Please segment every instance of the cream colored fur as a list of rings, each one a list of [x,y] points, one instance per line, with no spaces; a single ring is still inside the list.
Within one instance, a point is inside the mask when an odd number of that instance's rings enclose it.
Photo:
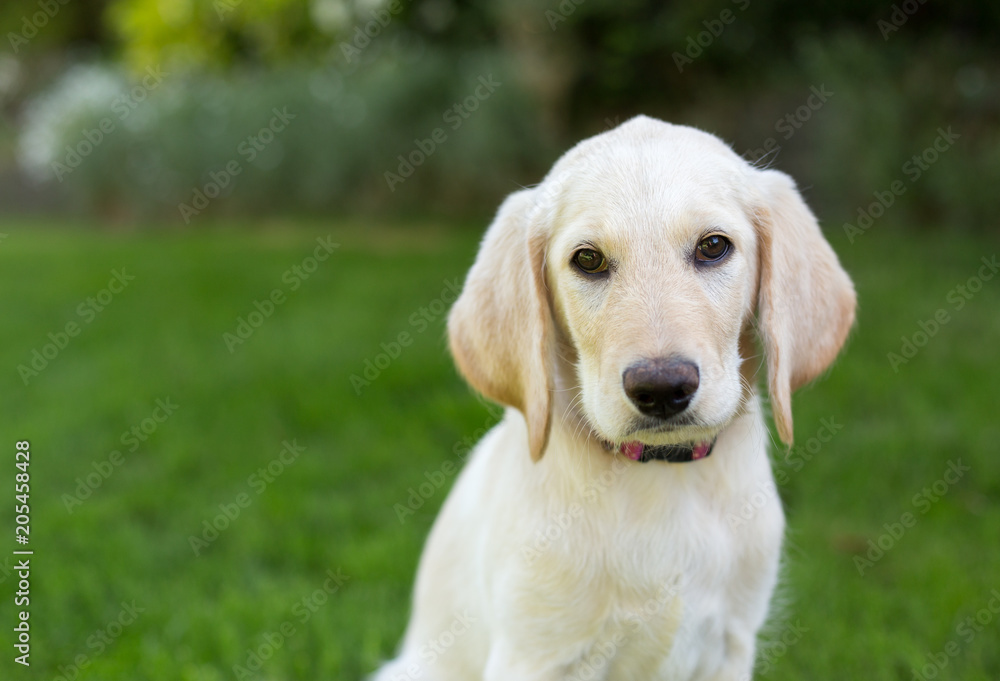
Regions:
[[[792,441],[791,393],[826,369],[841,348],[854,319],[855,297],[852,284],[788,176],[751,167],[711,134],[640,117],[581,143],[564,155],[540,185],[508,197],[488,231],[448,323],[452,351],[463,376],[484,395],[509,407],[503,420],[480,442],[454,486],[427,541],[417,576],[412,616],[398,657],[378,671],[376,681],[491,681],[751,679],[757,633],[764,621],[777,577],[784,522],[767,455],[769,438],[757,389],[758,337],[766,358],[768,391],[779,436]],[[623,392],[622,372],[637,360],[680,356],[698,365],[701,381],[690,405],[673,427],[652,428]],[[687,463],[633,462],[607,448],[631,440],[649,445],[697,442],[717,438],[711,457]],[[723,262],[704,268],[693,261],[696,246],[708,234],[726,234],[734,248]],[[570,261],[581,244],[598,249],[614,264],[606,278],[585,276]],[[747,501],[757,495],[769,499],[746,520]]]

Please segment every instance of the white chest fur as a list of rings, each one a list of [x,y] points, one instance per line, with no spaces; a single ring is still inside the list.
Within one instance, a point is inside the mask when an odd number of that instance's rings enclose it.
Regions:
[[[722,433],[710,458],[683,464],[630,462],[593,447],[582,451],[572,439],[556,432],[546,458],[533,465],[513,443],[524,441],[524,422],[515,410],[483,440],[456,484],[432,532],[419,571],[414,615],[403,650],[417,650],[463,615],[475,623],[452,648],[430,661],[412,656],[424,679],[495,678],[517,671],[538,679],[672,679],[737,678],[751,670],[755,633],[764,620],[776,577],[784,521],[766,454],[767,435],[755,399],[748,411]],[[755,506],[753,514],[740,513],[764,489],[769,502]]]

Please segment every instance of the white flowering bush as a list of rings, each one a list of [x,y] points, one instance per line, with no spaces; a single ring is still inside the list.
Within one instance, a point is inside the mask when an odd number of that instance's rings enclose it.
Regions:
[[[190,222],[206,214],[308,213],[335,210],[387,211],[488,205],[520,183],[533,181],[532,170],[548,152],[542,143],[533,106],[499,57],[488,53],[453,58],[419,44],[388,40],[391,49],[371,50],[350,66],[335,47],[328,63],[289,66],[270,71],[244,71],[227,75],[152,67],[131,76],[101,64],[74,67],[24,109],[18,159],[33,178],[64,190],[79,206],[122,214]]]

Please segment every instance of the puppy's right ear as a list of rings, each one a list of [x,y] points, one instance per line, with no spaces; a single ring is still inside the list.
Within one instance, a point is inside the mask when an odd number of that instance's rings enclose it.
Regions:
[[[533,460],[538,461],[546,449],[550,428],[552,322],[544,275],[546,235],[530,219],[535,202],[532,189],[511,194],[504,202],[482,242],[461,294],[450,312],[448,326],[450,348],[460,371],[471,386],[490,399],[518,409],[524,416],[528,425],[529,449]]]

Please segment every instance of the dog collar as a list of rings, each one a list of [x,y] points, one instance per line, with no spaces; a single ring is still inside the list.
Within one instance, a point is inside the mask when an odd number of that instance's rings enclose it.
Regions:
[[[638,462],[663,461],[670,463],[679,463],[695,461],[708,457],[711,453],[714,446],[714,440],[710,442],[703,442],[692,446],[686,445],[668,445],[648,446],[636,441],[624,443],[617,450],[630,459]]]

